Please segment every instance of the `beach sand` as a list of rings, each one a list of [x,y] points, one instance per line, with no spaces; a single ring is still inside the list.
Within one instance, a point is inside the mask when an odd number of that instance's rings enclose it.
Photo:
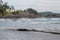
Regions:
[[[39,32],[27,31],[19,31],[7,30],[0,30],[0,40],[60,40],[60,35],[55,34],[51,34],[47,33]]]

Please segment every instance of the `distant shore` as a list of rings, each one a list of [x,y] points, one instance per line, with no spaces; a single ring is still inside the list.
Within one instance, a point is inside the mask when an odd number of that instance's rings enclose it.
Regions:
[[[0,13],[0,18],[8,18],[10,19],[17,18],[15,19],[20,18],[44,18],[42,17],[47,18],[60,18],[60,13],[47,12],[38,12],[35,10],[31,8],[24,10],[18,10],[11,12],[4,13]]]

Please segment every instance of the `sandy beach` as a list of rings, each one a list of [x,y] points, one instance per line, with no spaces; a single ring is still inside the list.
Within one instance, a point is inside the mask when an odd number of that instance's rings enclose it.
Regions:
[[[18,31],[6,30],[0,30],[0,40],[60,40],[60,35],[55,34],[51,34],[47,33],[38,32],[26,31]]]

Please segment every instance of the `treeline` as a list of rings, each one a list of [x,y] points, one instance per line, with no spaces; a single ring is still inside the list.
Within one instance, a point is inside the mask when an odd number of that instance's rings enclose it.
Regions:
[[[50,12],[41,12],[39,13],[40,17],[42,17],[53,18],[60,18],[60,13],[56,13]]]
[[[34,18],[38,17],[38,12],[35,10],[31,8],[29,8],[25,10],[18,10],[11,12],[9,12],[6,16],[5,14],[4,18]]]
[[[15,8],[13,6],[9,6],[7,2],[2,2],[4,1],[0,0],[0,17],[6,16],[5,15],[9,12],[6,10],[10,10],[9,11]]]

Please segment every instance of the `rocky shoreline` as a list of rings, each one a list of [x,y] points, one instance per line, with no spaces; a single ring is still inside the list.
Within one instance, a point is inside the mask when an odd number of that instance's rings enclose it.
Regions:
[[[50,18],[60,18],[60,13],[47,12],[37,12],[36,10],[29,8],[31,9],[23,10],[25,11],[19,10],[15,11],[6,13],[0,13],[0,18],[43,18],[41,17]]]

